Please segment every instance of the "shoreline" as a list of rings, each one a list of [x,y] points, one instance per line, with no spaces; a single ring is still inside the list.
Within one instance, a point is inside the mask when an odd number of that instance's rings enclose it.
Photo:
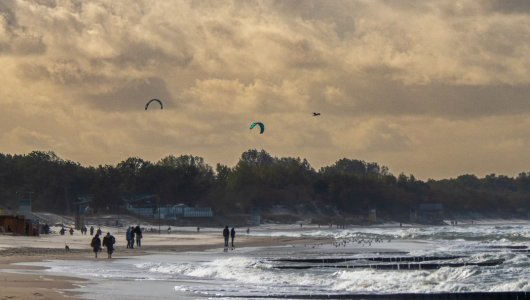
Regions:
[[[63,249],[56,248],[26,247],[18,248],[13,247],[0,250],[0,300],[16,299],[39,300],[59,300],[75,298],[84,299],[81,292],[76,291],[79,286],[92,280],[85,278],[42,274],[42,270],[49,269],[46,267],[25,265],[21,263],[41,262],[51,260],[78,260],[89,261],[94,260],[92,249],[72,249],[68,252]],[[148,245],[149,239],[144,239],[142,248],[128,249],[123,246],[117,246],[113,259],[121,259],[158,253],[169,253],[199,251],[204,251],[223,247],[221,239],[216,236],[209,235],[209,243],[186,243],[194,240],[177,240],[171,243]],[[258,247],[271,247],[312,243],[321,243],[332,239],[280,237],[242,236],[236,243],[237,248]],[[98,260],[108,260],[105,250],[99,254]]]
[[[93,253],[88,245],[91,235],[81,235],[67,236],[53,235],[37,237],[27,237],[0,235],[0,300],[16,299],[43,300],[60,300],[69,298],[84,299],[89,298],[79,291],[79,287],[96,281],[89,278],[47,274],[45,270],[49,268],[20,264],[23,263],[42,262],[52,260],[66,261],[71,260],[78,260],[86,262],[94,261]],[[206,231],[198,233],[191,231],[176,231],[169,234],[163,234],[145,233],[141,248],[127,249],[124,245],[124,239],[118,228],[107,228],[114,232],[117,239],[116,251],[112,258],[117,259],[130,258],[153,254],[167,254],[187,252],[200,252],[215,249],[223,250],[223,240],[219,232],[213,231]],[[294,233],[319,230],[316,226],[308,226],[301,230],[295,225],[284,224],[270,228],[266,225],[261,227],[262,235],[253,230],[253,235],[237,235],[235,241],[236,249],[255,247],[271,247],[285,246],[331,244],[336,240],[332,237],[320,237],[293,235],[276,236],[279,230]],[[425,249],[430,248],[429,240],[399,239],[382,248],[385,252],[390,250],[399,248],[404,244],[416,244],[415,249]],[[375,226],[350,227],[345,229],[394,228],[401,228],[393,223],[383,227]],[[503,225],[514,225],[509,221],[504,223],[498,222],[491,224],[473,224],[477,227]],[[360,246],[356,250],[363,252],[377,249]],[[100,255],[97,261],[107,261],[105,250]],[[467,228],[467,223],[450,228]],[[71,250],[67,252],[63,247],[67,243]],[[422,226],[406,226],[406,228],[421,228]],[[325,227],[320,230],[326,231],[330,229]],[[337,230],[333,228],[330,232]]]

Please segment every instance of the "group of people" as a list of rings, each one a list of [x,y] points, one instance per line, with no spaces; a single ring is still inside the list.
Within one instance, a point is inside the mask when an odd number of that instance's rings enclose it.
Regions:
[[[225,241],[224,246],[227,247],[229,246],[229,240],[231,237],[231,247],[234,248],[234,240],[236,232],[234,227],[230,230],[228,226],[225,226],[224,231],[223,229],[224,243]]]
[[[102,230],[98,228],[91,242],[91,246],[95,254],[95,258],[97,258],[100,251],[101,253],[104,246],[107,251],[108,257],[110,260],[115,249],[116,240],[115,237],[108,232],[101,241]],[[142,231],[139,225],[135,227],[132,226],[127,229],[126,236],[127,244],[127,248],[134,248],[135,241],[136,239],[136,246],[141,247]],[[90,234],[93,235],[94,233],[94,227],[90,226]]]
[[[80,231],[82,235],[86,235],[88,231],[88,227],[84,226],[80,229]],[[52,231],[50,231],[50,227],[46,224],[44,227],[44,233],[48,234]],[[61,235],[65,235],[65,234],[67,231],[65,227],[63,226],[59,232]],[[95,230],[93,226],[91,226],[90,229],[90,235],[93,236]],[[102,234],[102,232],[100,228],[98,228],[96,232],[97,235],[101,236]],[[73,235],[74,234],[74,230],[71,226],[68,231],[71,234],[69,235]]]
[[[64,226],[63,226],[60,231],[61,236],[62,235],[65,235],[66,230]],[[71,226],[69,230],[71,236],[72,234],[73,236],[74,230]]]
[[[102,247],[104,247],[107,249],[108,259],[112,258],[112,254],[114,251],[114,245],[116,242],[115,238],[109,233],[111,232],[107,232],[106,236],[103,239],[103,241],[101,241],[100,236],[100,234],[96,233],[96,235],[92,238],[91,245],[95,254],[95,258],[99,257],[98,256],[98,253],[102,251]]]
[[[100,237],[102,233],[99,227],[91,242],[91,246],[95,254],[95,258],[97,258],[99,252],[101,252],[103,247],[105,247],[107,251],[108,257],[110,260],[114,251],[114,246],[116,242],[115,237],[108,232],[102,241]],[[133,249],[136,241],[136,246],[141,247],[142,234],[142,230],[139,225],[135,227],[132,226],[128,228],[126,232],[127,248]],[[229,248],[229,242],[231,242],[231,247],[234,248],[234,241],[236,233],[234,226],[230,229],[226,225],[223,231],[224,240],[224,244],[225,248]],[[94,229],[92,226],[90,229],[91,236],[94,233]],[[247,228],[247,235],[249,230]]]
[[[129,248],[133,249],[135,244],[135,237],[136,239],[136,245],[137,247],[141,247],[141,239],[143,238],[142,231],[142,230],[138,224],[135,228],[132,226],[128,228],[126,232],[127,248]]]
[[[93,226],[91,226],[90,229],[90,234],[91,236],[94,235],[94,230],[95,230]],[[96,232],[97,235],[101,236],[102,235],[102,231],[99,227]]]

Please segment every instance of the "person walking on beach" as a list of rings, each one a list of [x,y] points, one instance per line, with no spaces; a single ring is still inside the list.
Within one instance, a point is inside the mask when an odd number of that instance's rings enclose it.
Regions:
[[[234,240],[236,232],[235,233],[235,229],[233,226],[230,233],[231,239],[231,247],[234,248]]]
[[[126,232],[126,238],[127,244],[127,248],[130,248],[130,242],[131,228],[129,227]]]
[[[70,227],[70,231],[69,229],[70,235],[73,235],[74,231],[72,227]]]
[[[134,227],[131,226],[130,229],[131,229],[130,232],[129,237],[130,243],[130,247],[128,248],[134,249],[135,239],[135,232]]]
[[[93,238],[91,243],[91,247],[92,247],[95,254],[95,258],[97,259],[98,252],[100,251],[101,245],[101,241],[98,234],[96,234]]]
[[[97,235],[101,236],[102,235],[102,231],[101,228],[98,227],[97,231],[96,232]]]
[[[229,228],[227,227],[229,226],[225,226],[224,231],[223,229],[224,242],[224,246],[227,247],[228,247],[230,232]]]
[[[135,229],[136,237],[136,241],[137,247],[141,247],[141,240],[143,237],[143,235],[141,229],[139,225],[137,225]]]
[[[90,235],[92,236],[94,233],[94,228],[92,225],[90,228]]]
[[[64,227],[62,227],[60,231],[60,234],[63,235],[64,235],[66,231]]]
[[[104,247],[106,247],[109,260],[110,259],[112,258],[112,254],[114,251],[115,238],[109,233],[111,232],[107,232],[107,235],[103,238],[103,242],[102,243]]]

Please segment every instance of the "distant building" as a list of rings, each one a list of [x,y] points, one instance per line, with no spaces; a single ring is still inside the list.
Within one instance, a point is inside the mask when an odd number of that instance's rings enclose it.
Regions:
[[[27,219],[31,219],[33,218],[32,209],[32,203],[31,198],[27,198],[23,199],[20,199],[18,202],[18,215],[22,215],[23,216]]]
[[[415,208],[411,210],[410,219],[413,222],[424,224],[443,224],[444,210],[443,205],[439,203],[422,203]]]
[[[169,219],[174,220],[178,218],[188,218],[205,217],[209,218],[213,217],[213,212],[211,208],[207,207],[203,208],[199,207],[190,207],[184,204],[177,204],[177,205],[161,207],[155,210],[154,216],[157,217],[160,215],[160,218],[165,219]]]
[[[14,235],[38,236],[40,232],[39,227],[39,223],[35,222],[30,219],[26,219],[24,215],[0,215],[0,233],[10,233]]]
[[[126,210],[132,213],[140,216],[149,218],[153,217],[153,214],[157,207],[157,196],[150,194],[135,194],[137,195],[126,196],[122,197],[122,198],[126,204]]]
[[[76,205],[76,212],[82,215],[88,215],[93,213],[93,208],[91,207],[93,200],[93,195],[82,195],[77,197],[77,201],[73,204]]]
[[[212,209],[208,207],[203,208],[199,207],[186,207],[183,209],[183,213],[182,217],[186,218],[205,217],[213,217],[213,213]]]

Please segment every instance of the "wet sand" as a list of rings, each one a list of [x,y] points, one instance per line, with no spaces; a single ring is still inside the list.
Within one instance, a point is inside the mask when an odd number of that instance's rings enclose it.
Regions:
[[[60,249],[24,248],[16,248],[16,250],[10,249],[0,251],[0,300],[17,299],[30,299],[28,300],[38,299],[42,300],[47,299],[66,299],[75,295],[75,293],[68,292],[65,290],[76,288],[76,284],[82,283],[84,279],[70,277],[37,275],[25,272],[40,268],[37,267],[15,265],[15,263],[40,261],[50,259],[85,259],[85,254],[75,252],[67,253]]]
[[[91,239],[90,235],[82,236],[83,235],[65,236],[55,235],[36,237],[19,237],[7,235],[0,235],[0,300],[16,299],[41,300],[47,300],[81,298],[81,295],[70,291],[83,283],[85,279],[70,277],[32,274],[32,270],[39,269],[31,266],[17,265],[16,263],[45,261],[46,260],[95,260],[94,255],[89,246]],[[117,236],[117,246],[113,258],[119,258],[163,252],[203,251],[208,249],[223,248],[222,239],[218,233],[207,233],[178,232],[170,234],[144,234],[141,248],[126,249],[124,239]],[[321,239],[311,239],[276,237],[256,237],[243,235],[236,238],[236,247],[276,246],[296,244],[313,244],[325,242]],[[98,255],[100,260],[107,260],[107,255],[104,250]],[[67,252],[64,247],[66,243],[71,249]]]

